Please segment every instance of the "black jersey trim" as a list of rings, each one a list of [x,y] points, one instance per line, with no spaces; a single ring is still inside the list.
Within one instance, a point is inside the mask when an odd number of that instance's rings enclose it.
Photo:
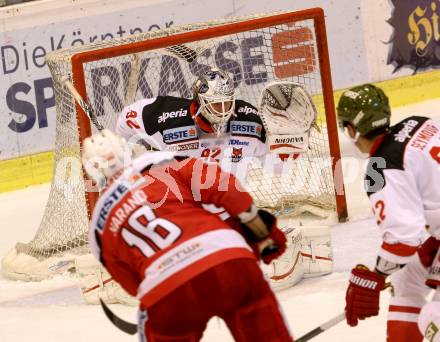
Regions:
[[[403,120],[390,128],[390,130],[385,136],[382,142],[370,158],[367,167],[364,184],[368,197],[384,188],[386,184],[384,174],[384,170],[388,170],[392,169],[404,171],[404,158],[407,145],[429,118],[418,116],[412,116]]]
[[[235,114],[234,119],[230,121],[231,123],[236,122],[247,122],[251,124],[257,124],[261,125],[261,131],[257,134],[247,134],[243,132],[235,132],[231,134],[234,136],[238,136],[256,138],[264,142],[266,141],[266,132],[263,123],[259,114],[258,109],[251,104],[243,100],[236,100],[235,105]]]
[[[194,121],[192,118],[190,111],[190,107],[192,100],[170,96],[158,96],[154,102],[143,107],[142,112],[142,118],[146,133],[151,136],[158,132],[162,134],[164,130],[182,127],[183,126],[187,126],[194,125]]]

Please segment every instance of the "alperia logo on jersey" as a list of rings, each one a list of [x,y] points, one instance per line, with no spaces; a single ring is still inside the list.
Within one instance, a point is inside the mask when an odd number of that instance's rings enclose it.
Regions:
[[[167,112],[163,112],[158,118],[158,123],[167,122],[165,121],[169,118],[186,117],[188,112],[188,111],[181,108],[180,110],[176,111]]]
[[[242,107],[239,107],[238,109],[238,113],[242,113],[246,114],[246,115],[251,113],[257,115],[258,115],[258,113],[256,109],[252,107],[246,106]]]
[[[396,134],[394,136],[394,140],[402,143],[406,141],[405,140],[411,137],[410,134],[418,124],[419,123],[415,120],[408,120],[408,121],[404,123],[404,127]]]
[[[195,126],[183,126],[185,127],[181,127],[170,129],[164,130],[163,133],[163,141],[166,143],[172,143],[180,141],[191,140],[198,138],[197,137],[197,131]]]

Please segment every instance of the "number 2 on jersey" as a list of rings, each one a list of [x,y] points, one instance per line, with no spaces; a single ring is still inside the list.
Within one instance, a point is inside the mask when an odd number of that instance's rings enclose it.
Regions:
[[[201,153],[201,157],[203,158],[212,159],[218,161],[218,159],[216,159],[220,154],[221,153],[221,149],[219,147],[215,147],[213,148],[205,148]]]
[[[138,129],[140,128],[139,124],[138,124],[133,120],[130,119],[135,119],[137,116],[137,112],[132,110],[128,112],[127,111],[126,118],[127,119],[126,122],[127,126],[133,129],[135,128]]]
[[[128,225],[133,231],[127,228],[123,228],[121,234],[126,243],[131,247],[135,247],[147,257],[151,257],[158,251],[167,247],[177,240],[182,235],[182,230],[175,224],[165,219],[156,217],[152,209],[146,206],[144,206],[134,211],[128,220]]]
[[[379,225],[385,220],[386,216],[384,212],[385,206],[385,204],[383,200],[378,200],[375,204],[373,210],[376,214],[376,210],[374,209],[378,209],[379,211],[378,215],[377,224]]]

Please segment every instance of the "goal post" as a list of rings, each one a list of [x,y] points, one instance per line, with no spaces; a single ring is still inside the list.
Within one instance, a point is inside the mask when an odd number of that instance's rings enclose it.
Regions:
[[[280,177],[257,166],[249,167],[246,185],[259,206],[269,209],[280,215],[299,215],[309,208],[334,212],[341,221],[348,217],[343,183],[329,58],[323,9],[317,8],[300,11],[213,20],[209,22],[174,27],[55,51],[46,57],[53,78],[57,110],[54,175],[47,205],[39,228],[33,240],[26,244],[18,244],[2,261],[2,271],[8,277],[28,280],[44,278],[68,268],[73,257],[87,251],[88,218],[97,199],[97,192],[89,191],[82,174],[80,154],[82,141],[94,131],[87,116],[63,84],[62,80],[68,77],[83,99],[91,105],[104,127],[114,129],[118,115],[126,104],[143,98],[168,95],[190,98],[191,83],[209,67],[221,68],[233,76],[237,97],[257,106],[260,94],[265,85],[274,81],[289,81],[299,83],[316,99],[322,99],[324,110],[320,112],[310,133],[308,151],[300,155]]]

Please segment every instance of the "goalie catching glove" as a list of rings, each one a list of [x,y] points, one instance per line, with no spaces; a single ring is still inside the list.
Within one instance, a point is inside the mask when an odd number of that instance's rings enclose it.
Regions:
[[[261,259],[267,265],[280,256],[285,252],[287,240],[283,232],[276,226],[276,217],[267,211],[261,210],[257,210],[253,204],[249,211],[241,214],[239,217],[242,222],[245,235],[248,242],[259,260]]]
[[[349,281],[349,285],[346,292],[346,305],[345,310],[347,323],[351,326],[356,326],[359,320],[378,315],[379,311],[379,306],[380,292],[386,288],[385,282],[385,278],[377,273],[370,271],[365,265],[358,265],[352,269]]]
[[[307,152],[309,147],[309,138],[310,130],[315,121],[317,116],[317,112],[310,95],[300,84],[292,82],[273,82],[265,86],[261,94],[259,105],[259,110],[261,118],[267,134],[266,141],[270,152],[280,155],[296,155],[299,153]]]

